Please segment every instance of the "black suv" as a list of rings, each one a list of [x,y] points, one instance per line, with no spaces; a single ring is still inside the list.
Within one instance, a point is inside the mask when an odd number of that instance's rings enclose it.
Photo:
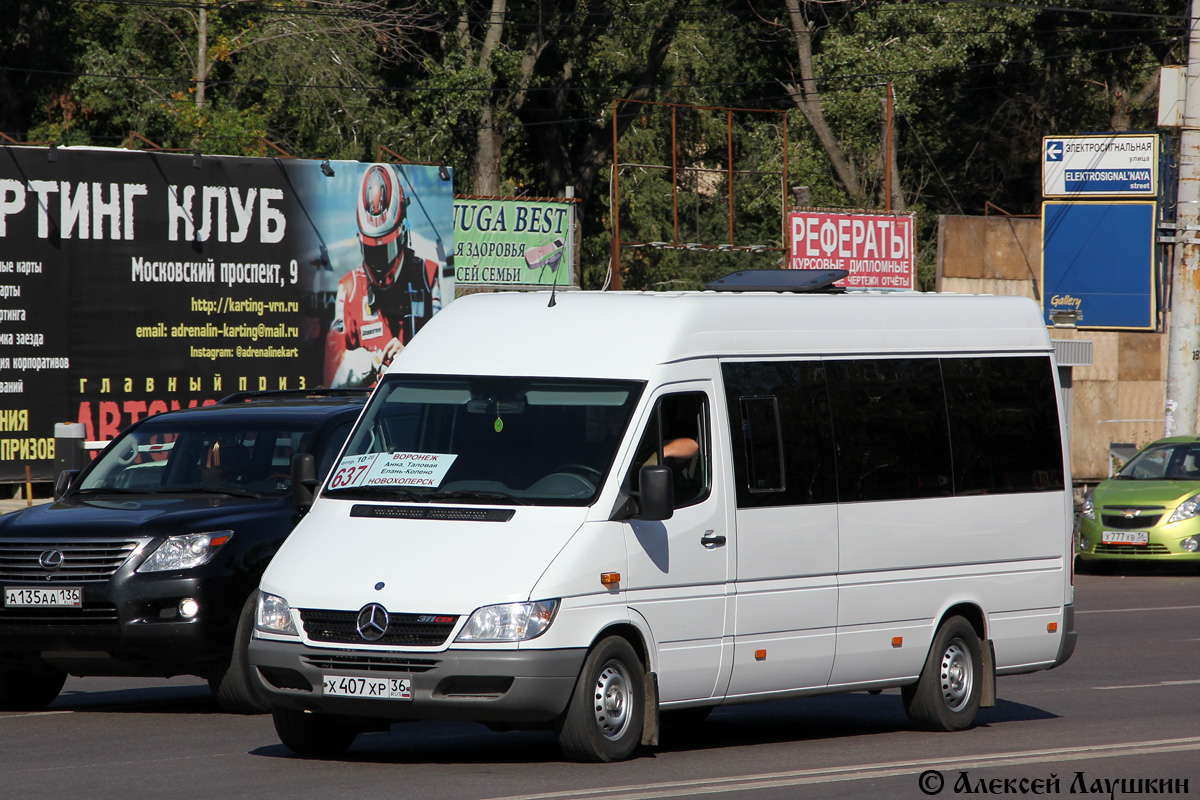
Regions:
[[[247,714],[262,710],[246,659],[258,583],[267,564],[312,501],[312,488],[330,469],[366,399],[368,391],[341,391],[241,393],[213,405],[150,416],[128,427],[81,472],[63,472],[55,488],[56,502],[0,516],[0,710],[38,709],[54,701],[68,675],[169,676],[187,674],[206,677],[222,709]]]

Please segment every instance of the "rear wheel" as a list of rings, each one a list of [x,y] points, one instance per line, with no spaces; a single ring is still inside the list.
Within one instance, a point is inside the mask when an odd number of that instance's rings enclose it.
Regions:
[[[228,663],[219,665],[208,675],[208,683],[218,704],[224,712],[241,714],[263,714],[267,709],[255,683],[248,659],[248,648],[253,629],[258,593],[253,591],[241,611],[235,634],[233,649]]]
[[[905,710],[911,722],[919,729],[937,731],[952,731],[965,729],[972,724],[979,706],[983,678],[980,640],[973,626],[964,618],[956,616],[948,619],[939,627],[917,683],[902,688]]]
[[[41,709],[53,702],[61,691],[67,677],[66,673],[48,670],[40,671],[6,670],[0,672],[0,710],[11,711],[28,711]]]
[[[344,719],[334,716],[277,708],[272,711],[274,726],[282,743],[291,750],[302,757],[330,757],[342,754],[351,746],[358,734],[358,730]]]
[[[601,641],[588,655],[567,708],[556,727],[558,743],[563,755],[571,760],[585,762],[605,762],[621,760],[631,755],[641,740],[645,702],[643,665],[629,642],[620,637],[610,637]]]

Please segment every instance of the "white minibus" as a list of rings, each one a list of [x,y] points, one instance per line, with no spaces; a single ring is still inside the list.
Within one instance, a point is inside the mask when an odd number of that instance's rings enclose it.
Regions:
[[[716,291],[507,293],[461,297],[431,320],[382,377],[333,471],[263,576],[250,662],[284,745],[304,756],[339,755],[362,733],[403,720],[475,720],[497,729],[547,727],[568,759],[612,762],[658,741],[661,713],[699,720],[715,706],[829,693],[896,688],[914,726],[939,732],[966,728],[995,698],[995,677],[1055,668],[1074,651],[1070,475],[1052,346],[1037,305],[1021,297],[740,290],[733,275]],[[298,470],[296,493],[316,484]]]

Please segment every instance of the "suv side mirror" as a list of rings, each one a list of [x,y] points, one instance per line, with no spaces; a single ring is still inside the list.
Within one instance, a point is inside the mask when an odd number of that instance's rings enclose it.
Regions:
[[[80,470],[63,470],[58,476],[54,485],[53,494],[54,499],[57,500],[64,496],[74,480],[80,474]]]
[[[639,475],[639,482],[638,513],[636,518],[644,520],[667,520],[673,516],[674,499],[672,471],[670,467],[658,465],[642,466]]]
[[[292,498],[298,510],[305,511],[312,505],[314,498],[314,490],[317,485],[314,456],[309,453],[300,453],[293,456],[291,463]]]

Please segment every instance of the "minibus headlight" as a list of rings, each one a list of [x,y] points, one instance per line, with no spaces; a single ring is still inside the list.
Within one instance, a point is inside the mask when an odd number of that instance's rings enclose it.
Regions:
[[[195,533],[172,536],[162,541],[149,557],[135,570],[140,573],[188,569],[200,566],[210,561],[220,547],[234,535],[232,530],[213,532]]]
[[[1200,493],[1190,497],[1177,507],[1168,520],[1168,524],[1192,518],[1200,514]]]
[[[529,640],[543,634],[551,624],[557,608],[558,600],[504,604],[484,607],[475,611],[455,640],[461,642],[509,642]]]
[[[262,592],[259,596],[256,614],[256,629],[269,633],[299,636],[293,623],[290,606],[284,598],[268,593]]]
[[[1096,519],[1094,507],[1094,502],[1092,494],[1088,493],[1084,498],[1080,513],[1084,517],[1093,521]]]

